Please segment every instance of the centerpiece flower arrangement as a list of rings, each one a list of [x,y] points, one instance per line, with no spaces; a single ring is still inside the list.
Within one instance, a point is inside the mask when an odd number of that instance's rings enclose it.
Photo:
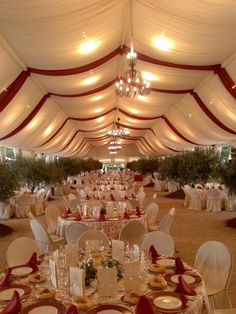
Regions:
[[[111,268],[116,267],[117,273],[117,280],[119,280],[123,278],[123,268],[121,264],[117,261],[113,259],[110,258],[98,259],[89,258],[86,262],[79,262],[79,267],[83,269],[85,269],[85,285],[88,286],[93,286],[93,284],[97,276],[97,269],[98,267]]]

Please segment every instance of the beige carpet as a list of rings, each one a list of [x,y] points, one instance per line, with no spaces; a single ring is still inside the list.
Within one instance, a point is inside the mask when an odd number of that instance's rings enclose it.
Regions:
[[[225,226],[225,221],[236,216],[236,212],[227,212],[223,211],[218,213],[214,213],[202,211],[189,210],[183,207],[183,200],[177,200],[164,197],[168,193],[158,193],[158,198],[157,202],[160,208],[159,215],[160,218],[169,211],[170,207],[175,207],[177,211],[170,233],[174,237],[179,256],[191,265],[193,263],[196,252],[199,246],[206,241],[211,240],[217,240],[223,242],[230,250],[233,256],[233,260],[236,260],[236,229],[229,228]],[[28,219],[13,219],[6,221],[2,221],[0,222],[13,228],[13,232],[11,235],[0,238],[0,271],[3,271],[6,266],[5,257],[6,248],[12,240],[20,236],[28,236],[33,237],[30,228]],[[233,267],[233,271],[229,289],[231,300],[235,308],[236,306],[236,267]],[[153,188],[146,188],[147,195],[151,195],[153,192]],[[38,218],[44,222],[44,215]],[[62,202],[56,201],[61,206],[62,206]]]

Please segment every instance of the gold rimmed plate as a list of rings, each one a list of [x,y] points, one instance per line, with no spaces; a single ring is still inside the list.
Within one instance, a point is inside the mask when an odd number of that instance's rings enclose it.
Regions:
[[[66,310],[65,306],[60,302],[55,300],[44,300],[46,301],[41,301],[30,305],[23,309],[20,313],[21,314],[65,314]]]
[[[150,296],[151,299],[154,306],[157,310],[158,311],[162,313],[179,313],[184,311],[189,305],[189,301],[184,296],[179,293],[172,292],[168,291],[161,291],[157,292],[153,292]]]
[[[97,306],[87,311],[87,314],[132,314],[132,311],[123,306],[112,304],[106,304],[98,306]]]

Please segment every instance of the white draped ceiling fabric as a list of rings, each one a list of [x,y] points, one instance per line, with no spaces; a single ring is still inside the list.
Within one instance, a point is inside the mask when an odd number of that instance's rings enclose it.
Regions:
[[[193,147],[234,142],[236,138],[236,11],[236,0],[230,0],[95,0],[0,0],[0,145],[15,147],[62,156],[88,156],[97,150],[105,149],[110,139],[107,135],[107,131],[112,129],[113,123],[119,116],[122,125],[130,130],[130,135],[122,140],[124,147],[120,155],[125,155],[127,149],[130,155],[166,155]],[[115,93],[115,79],[127,69],[126,55],[131,44],[130,29],[133,33],[133,44],[138,56],[137,67],[150,82],[152,90],[149,96],[136,98],[118,98]],[[168,43],[168,47],[159,45],[160,38]]]

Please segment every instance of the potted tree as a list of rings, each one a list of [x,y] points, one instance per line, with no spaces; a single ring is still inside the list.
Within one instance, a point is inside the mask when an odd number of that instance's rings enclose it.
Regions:
[[[12,215],[13,214],[10,203],[10,198],[15,195],[15,191],[19,188],[19,182],[18,177],[16,173],[10,166],[9,162],[5,161],[1,161],[0,164],[0,183],[1,181],[0,188],[0,218],[3,219],[9,219]]]

